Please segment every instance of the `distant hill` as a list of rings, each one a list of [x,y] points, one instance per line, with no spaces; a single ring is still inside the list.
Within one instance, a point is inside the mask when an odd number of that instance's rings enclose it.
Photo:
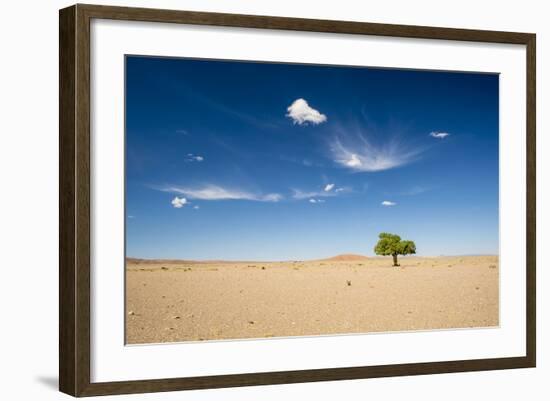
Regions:
[[[341,261],[360,261],[370,259],[366,256],[357,254],[341,254],[335,256],[323,259],[320,260],[325,261],[330,261],[334,262]]]
[[[139,265],[140,264],[211,264],[215,263],[219,264],[246,263],[262,263],[259,261],[242,261],[220,260],[207,260],[163,259],[147,259],[128,257],[126,259],[127,263]],[[367,256],[355,254],[341,254],[329,258],[314,260],[312,261],[333,262],[346,262],[361,261],[369,259]]]

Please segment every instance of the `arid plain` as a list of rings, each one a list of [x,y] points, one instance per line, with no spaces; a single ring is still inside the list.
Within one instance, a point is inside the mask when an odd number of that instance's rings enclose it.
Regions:
[[[499,256],[418,257],[400,258],[400,267],[392,267],[390,258],[340,255],[333,258],[311,261],[269,262],[248,262],[152,260],[127,259],[126,274],[126,343],[131,344],[318,335],[499,326]]]

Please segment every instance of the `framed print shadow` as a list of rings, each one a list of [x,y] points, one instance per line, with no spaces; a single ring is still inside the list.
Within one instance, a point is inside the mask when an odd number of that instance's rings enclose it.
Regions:
[[[75,396],[119,394],[536,367],[535,179],[535,34],[117,7],[80,4],[60,10],[60,206],[59,391]]]

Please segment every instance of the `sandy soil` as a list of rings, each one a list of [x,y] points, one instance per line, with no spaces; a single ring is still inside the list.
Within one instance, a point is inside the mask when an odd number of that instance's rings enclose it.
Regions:
[[[414,257],[400,258],[401,267],[392,267],[390,258],[364,258],[348,256],[316,261],[275,262],[240,262],[146,261],[128,258],[126,281],[126,322],[128,344],[309,335],[497,326],[499,322],[499,272],[497,256],[471,256],[426,258]]]

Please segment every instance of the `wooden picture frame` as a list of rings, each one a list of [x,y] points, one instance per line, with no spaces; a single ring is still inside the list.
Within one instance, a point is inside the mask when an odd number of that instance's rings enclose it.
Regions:
[[[536,242],[535,119],[535,56],[536,38],[535,34],[335,21],[210,13],[87,5],[80,4],[60,10],[59,22],[60,90],[59,116],[60,130],[59,254],[60,258],[59,273],[59,391],[75,396],[84,396],[198,389],[382,377],[534,367],[536,359],[536,283],[535,260]],[[526,45],[527,99],[526,137],[527,145],[527,183],[526,272],[526,356],[513,357],[389,365],[274,372],[95,383],[90,381],[91,344],[90,323],[90,63],[90,21],[95,18],[102,19],[174,23],[234,27],[398,37],[517,44]]]

